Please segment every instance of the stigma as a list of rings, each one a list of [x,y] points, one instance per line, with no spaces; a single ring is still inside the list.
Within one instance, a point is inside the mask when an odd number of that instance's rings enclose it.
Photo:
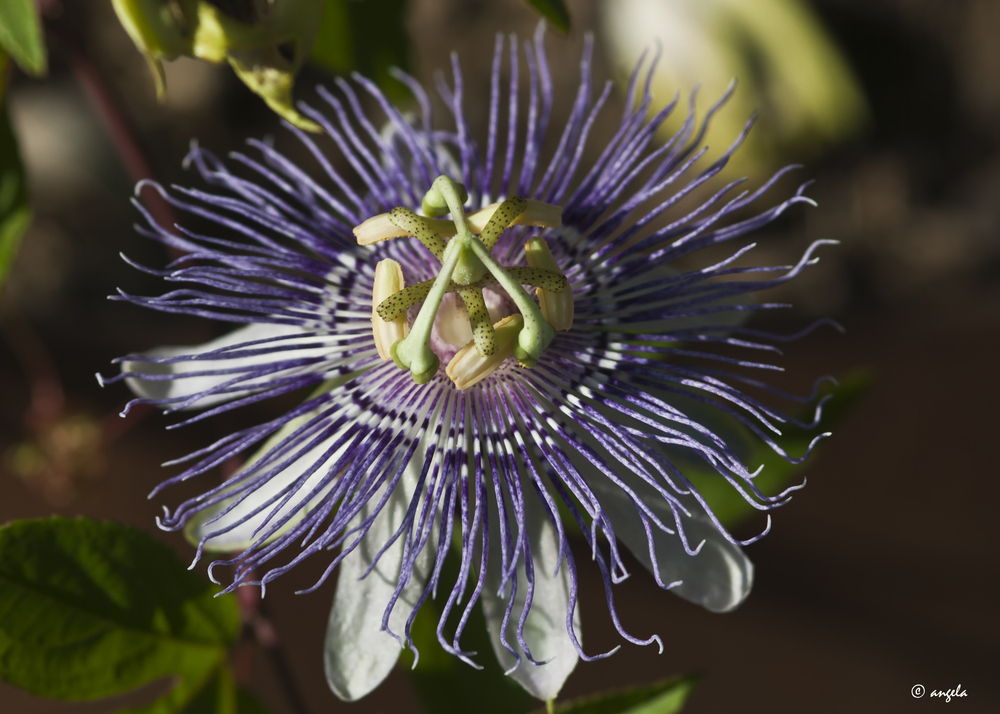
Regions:
[[[551,228],[561,226],[561,207],[515,195],[467,215],[463,205],[469,198],[464,186],[445,176],[439,176],[423,199],[420,215],[403,207],[372,217],[353,229],[359,244],[370,245],[385,240],[409,236],[417,239],[442,265],[435,278],[406,287],[402,267],[393,260],[383,260],[377,265],[373,291],[373,334],[379,357],[409,371],[415,382],[422,384],[432,380],[440,368],[440,357],[432,348],[432,333],[469,334],[473,336],[453,354],[444,372],[459,390],[469,388],[496,370],[512,355],[522,367],[532,368],[559,331],[572,327],[573,303],[571,287],[543,238],[535,236],[525,243],[526,265],[503,266],[492,253],[498,241],[508,226],[523,225]],[[454,307],[460,299],[469,328],[441,330],[442,306],[450,321],[457,319]],[[494,305],[488,308],[483,290],[505,293],[505,314],[498,315]],[[525,284],[536,289],[537,304],[524,288]],[[411,325],[407,314],[420,303]],[[438,218],[450,213],[450,220]]]

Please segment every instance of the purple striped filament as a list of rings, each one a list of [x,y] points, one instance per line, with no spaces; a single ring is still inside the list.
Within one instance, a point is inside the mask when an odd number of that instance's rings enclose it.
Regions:
[[[580,62],[581,78],[566,124],[551,127],[552,85],[540,28],[532,43],[497,37],[490,92],[464,88],[458,61],[439,91],[450,112],[445,129],[432,124],[430,99],[418,82],[399,72],[422,111],[410,120],[363,76],[320,92],[326,108],[301,110],[320,125],[349,170],[339,173],[314,137],[288,126],[317,164],[301,169],[264,142],[251,141],[252,154],[234,154],[225,163],[195,144],[186,160],[205,188],[156,187],[177,212],[211,229],[159,226],[146,214],[141,233],[185,254],[158,275],[177,286],[159,297],[116,296],[150,308],[235,323],[235,331],[199,347],[169,347],[120,358],[121,374],[102,381],[124,380],[138,396],[128,404],[151,403],[170,413],[196,409],[178,427],[291,391],[304,395],[300,405],[264,423],[236,431],[177,461],[184,470],[153,491],[194,478],[211,483],[209,472],[233,457],[248,458],[239,472],[163,513],[161,528],[186,531],[202,557],[209,551],[236,573],[230,586],[268,583],[309,556],[328,563],[320,582],[340,569],[327,637],[325,670],[335,693],[354,700],[379,685],[407,644],[416,611],[433,595],[441,612],[438,639],[447,652],[474,663],[460,639],[473,607],[481,603],[500,665],[534,696],[552,700],[578,660],[606,657],[581,646],[577,569],[563,517],[579,529],[604,582],[608,611],[624,641],[662,646],[658,635],[631,635],[618,621],[613,586],[627,576],[621,549],[628,548],[662,587],[716,612],[734,609],[750,591],[754,570],[735,539],[684,474],[692,466],[725,480],[753,506],[765,512],[787,501],[795,486],[773,496],[762,493],[733,430],[747,432],[793,463],[809,454],[786,454],[776,439],[793,420],[746,391],[771,391],[752,374],[777,368],[752,355],[776,353],[782,337],[742,326],[747,315],[781,305],[754,303],[748,294],[790,281],[816,260],[814,244],[795,266],[739,267],[753,246],[740,239],[807,199],[800,190],[773,206],[758,206],[786,168],[752,191],[713,183],[744,136],[710,164],[700,143],[716,105],[699,121],[692,107],[669,142],[654,136],[677,102],[652,115],[648,66],[634,69],[620,123],[595,160],[585,161],[592,127],[610,98],[610,83],[597,91],[590,81],[590,41]],[[562,207],[561,227],[510,226],[492,251],[504,266],[525,265],[525,243],[540,236],[572,289],[574,317],[528,370],[511,357],[478,383],[460,391],[441,368],[423,385],[378,355],[371,326],[375,265],[390,258],[401,266],[407,286],[436,277],[441,264],[422,244],[408,237],[358,246],[351,229],[398,206],[417,211],[433,180],[442,174],[466,186],[472,211],[513,195]],[[676,259],[721,244],[732,245],[727,257],[699,270],[677,270]],[[475,143],[462,106],[490,102],[485,145]],[[528,107],[518,104],[520,51],[527,60]],[[441,576],[449,551],[460,565],[454,583]],[[373,113],[361,108],[364,94],[379,107]]]

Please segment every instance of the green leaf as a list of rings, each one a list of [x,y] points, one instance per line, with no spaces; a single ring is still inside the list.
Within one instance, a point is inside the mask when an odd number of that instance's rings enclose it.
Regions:
[[[568,33],[570,26],[570,21],[569,14],[562,0],[526,0],[526,2],[538,12],[556,29],[564,34]]]
[[[374,80],[390,94],[406,96],[399,83],[390,78],[389,68],[395,66],[406,70],[410,64],[411,47],[405,24],[407,0],[327,0],[316,41],[313,45],[310,60],[314,65],[331,72],[341,74],[356,71]]]
[[[268,709],[261,703],[257,699],[254,695],[239,687],[237,690],[237,714],[270,714]]]
[[[228,667],[221,667],[216,670],[211,678],[183,710],[180,714],[269,714],[268,710],[252,695],[245,690],[237,687]]]
[[[27,191],[25,177],[16,139],[6,109],[0,106],[0,286],[2,286],[12,266],[20,241],[30,222],[32,214]]]
[[[167,695],[147,706],[132,710],[133,714],[170,714],[205,711],[194,707],[206,697],[213,701],[236,701],[223,670],[229,648],[239,635],[240,621],[234,596],[215,597],[217,589],[187,568],[171,549],[141,531],[114,522],[58,518],[17,521],[0,528],[0,678],[33,694],[72,701],[112,696],[170,676],[177,682]]]
[[[821,394],[832,395],[825,405],[820,423],[816,428],[808,431],[789,427],[783,428],[783,436],[776,439],[785,451],[795,457],[803,454],[812,440],[819,434],[832,430],[858,403],[871,386],[872,378],[865,372],[856,372],[843,379],[838,386],[827,385]],[[758,512],[724,479],[713,471],[708,471],[703,464],[692,464],[684,466],[684,473],[703,496],[722,523],[731,526]],[[751,469],[763,464],[763,471],[753,480],[762,493],[773,494],[781,491],[810,460],[802,464],[791,464],[758,439],[748,439],[747,443],[753,445],[745,462]],[[798,415],[800,420],[811,423],[814,409],[811,408]]]
[[[237,703],[237,690],[230,672],[226,667],[219,667],[214,671],[209,679],[181,711],[181,714],[238,714]]]
[[[0,5],[0,47],[7,51],[24,71],[34,76],[43,76],[47,71],[47,55],[38,11],[34,0],[4,0]]]
[[[688,697],[698,682],[698,676],[670,678],[653,684],[611,691],[589,696],[557,706],[554,710],[555,714],[672,714],[681,711]],[[534,714],[544,714],[544,710],[540,710]]]

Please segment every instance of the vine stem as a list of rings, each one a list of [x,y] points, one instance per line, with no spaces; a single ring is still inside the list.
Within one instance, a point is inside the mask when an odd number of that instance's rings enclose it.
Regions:
[[[110,138],[121,162],[132,181],[136,183],[146,180],[156,180],[151,166],[129,126],[119,105],[112,95],[102,77],[75,39],[64,32],[58,34],[73,73],[82,88]],[[173,227],[176,222],[173,210],[164,198],[155,190],[147,189],[140,194],[143,201],[156,221],[165,228]]]
[[[257,587],[241,587],[236,591],[241,617],[244,623],[244,633],[251,635],[254,642],[261,647],[274,671],[284,695],[293,714],[309,714],[304,698],[299,689],[284,649],[280,642],[275,628],[269,617],[266,605]],[[238,670],[243,670],[240,674],[248,675],[249,665],[247,660],[238,656],[237,661]]]
[[[45,0],[39,4],[46,21],[46,28],[63,49],[70,68],[110,139],[121,163],[132,181],[136,183],[146,180],[155,180],[155,176],[147,157],[130,126],[122,109],[103,77],[91,60],[79,39],[62,17],[63,9],[59,0]],[[176,222],[174,211],[166,200],[155,190],[149,189],[141,192],[141,198],[155,220],[164,228],[172,228]]]

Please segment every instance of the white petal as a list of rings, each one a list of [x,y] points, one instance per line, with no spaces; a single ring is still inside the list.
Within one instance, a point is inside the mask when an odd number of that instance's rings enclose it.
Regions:
[[[131,377],[125,379],[126,384],[139,398],[163,399],[189,397],[238,377],[238,373],[192,377],[182,377],[185,373],[256,366],[273,362],[323,354],[324,347],[300,350],[275,352],[237,359],[193,360],[163,364],[140,361],[127,361],[122,363],[123,373],[140,372],[146,374],[171,374],[176,376],[169,380],[153,380]],[[160,347],[142,354],[158,358],[196,355],[248,342],[283,337],[292,338],[304,332],[300,327],[260,323],[252,323],[202,345]],[[254,390],[207,396],[190,405],[185,409],[202,409],[244,396]],[[276,342],[261,344],[260,348],[285,344],[285,342]],[[270,375],[259,381],[263,387],[274,375]]]
[[[682,516],[682,525],[690,547],[694,548],[704,539],[704,545],[697,555],[691,556],[684,549],[678,536],[665,533],[651,523],[653,540],[661,582],[667,584],[680,580],[681,584],[672,588],[672,592],[713,612],[725,612],[736,608],[749,594],[753,581],[753,565],[740,548],[727,540],[698,504],[687,499],[683,502],[693,514],[690,518]],[[645,530],[631,500],[623,490],[602,476],[587,481],[597,494],[611,520],[616,536],[649,571],[653,572]],[[664,498],[650,486],[633,474],[621,477],[668,528],[674,528],[673,516]]]
[[[520,665],[510,673],[511,677],[536,698],[547,701],[555,698],[580,658],[567,630],[566,617],[569,607],[570,585],[569,569],[563,562],[557,574],[553,574],[558,563],[559,545],[556,531],[533,492],[526,496],[526,517],[534,569],[534,588],[532,604],[524,628],[524,636],[533,659],[547,663],[538,666],[529,662],[522,651]],[[490,500],[491,531],[490,556],[482,597],[483,610],[494,651],[502,667],[508,671],[518,660],[501,644],[501,631],[508,598],[497,594],[502,576],[496,506]],[[517,640],[518,623],[525,604],[527,583],[523,561],[517,572],[518,580],[516,597],[506,634],[506,642],[520,652]],[[573,627],[578,636],[580,631],[579,606],[573,611]],[[504,594],[510,593],[508,584]]]
[[[399,579],[405,536],[401,536],[380,558],[377,565],[367,577],[362,577],[379,551],[400,526],[412,499],[421,466],[418,459],[412,459],[398,485],[356,550],[342,561],[326,634],[324,663],[327,681],[333,692],[342,700],[355,701],[375,689],[391,671],[401,653],[401,646],[392,636],[381,630],[383,615]],[[411,579],[397,601],[389,619],[389,628],[400,636],[432,569],[436,550],[436,538],[434,534],[417,558]],[[379,491],[350,523],[348,531],[370,515],[382,495]]]

